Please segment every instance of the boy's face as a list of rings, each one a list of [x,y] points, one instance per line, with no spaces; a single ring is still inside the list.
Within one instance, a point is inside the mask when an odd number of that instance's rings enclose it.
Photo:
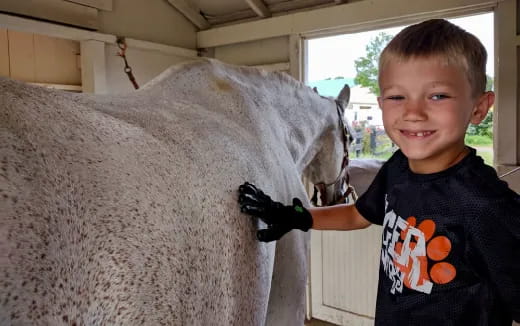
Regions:
[[[381,96],[378,101],[383,113],[383,121],[386,132],[408,158],[410,167],[415,173],[432,173],[441,171],[453,165],[465,156],[464,138],[467,127],[470,122],[476,124],[480,123],[487,113],[494,100],[493,92],[487,92],[476,99],[472,94],[471,86],[463,68],[447,65],[434,56],[429,58],[415,58],[404,61],[389,60],[380,73],[380,82]]]

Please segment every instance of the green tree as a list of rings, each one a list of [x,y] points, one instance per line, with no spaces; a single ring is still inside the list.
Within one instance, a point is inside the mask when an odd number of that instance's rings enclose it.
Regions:
[[[493,112],[491,109],[487,114],[483,121],[478,125],[474,125],[470,124],[467,131],[467,135],[477,135],[492,138],[493,134]],[[486,91],[494,90],[494,79],[490,76],[486,74]]]
[[[486,89],[484,90],[489,91],[494,90],[494,81],[493,77],[492,77],[488,75],[486,75]]]
[[[369,88],[370,92],[379,97],[380,93],[378,83],[378,66],[380,53],[392,38],[394,36],[381,32],[375,38],[371,39],[369,43],[366,47],[366,57],[361,57],[355,60],[356,78],[355,76],[354,82],[359,85]]]
[[[487,114],[483,121],[480,124],[476,125],[470,124],[466,133],[468,135],[474,135],[483,136],[487,137],[492,138],[493,134],[493,111],[490,110]]]

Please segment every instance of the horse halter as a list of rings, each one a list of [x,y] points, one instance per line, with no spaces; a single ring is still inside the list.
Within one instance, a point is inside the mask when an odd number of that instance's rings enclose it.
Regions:
[[[314,193],[311,200],[314,206],[318,206],[317,201],[317,194],[319,190],[322,207],[323,206],[330,206],[346,202],[348,197],[351,196],[354,201],[358,198],[354,188],[349,182],[350,177],[347,168],[349,161],[349,156],[348,147],[350,136],[347,128],[343,120],[343,115],[344,109],[341,103],[336,100],[336,105],[339,121],[339,125],[342,131],[343,153],[343,158],[340,171],[338,176],[332,183],[319,182],[314,185]],[[334,198],[332,202],[328,203],[326,199],[327,197],[327,187],[334,186],[333,191],[339,193],[338,198]]]

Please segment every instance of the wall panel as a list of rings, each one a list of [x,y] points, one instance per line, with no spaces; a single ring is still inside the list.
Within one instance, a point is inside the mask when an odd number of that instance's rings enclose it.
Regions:
[[[35,81],[41,83],[47,83],[73,85],[81,85],[81,73],[78,62],[80,53],[79,42],[49,37],[35,34],[34,39],[35,59]]]
[[[35,76],[35,61],[34,38],[34,34],[30,33],[8,30],[9,48],[10,74],[11,78],[24,81],[32,82],[36,81]]]
[[[9,66],[9,57],[8,44],[7,29],[0,28],[0,76],[8,76],[10,75]]]
[[[289,37],[278,37],[276,38],[266,39],[258,41],[248,42],[223,46],[215,48],[214,54],[216,58],[225,62],[241,65],[260,65],[284,62],[289,62]]]

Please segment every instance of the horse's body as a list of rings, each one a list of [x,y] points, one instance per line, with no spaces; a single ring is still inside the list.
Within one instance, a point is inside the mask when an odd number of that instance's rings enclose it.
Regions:
[[[0,325],[138,325],[303,325],[308,234],[292,231],[280,241],[276,245],[259,243],[255,237],[256,225],[238,210],[236,188],[245,181],[254,182],[276,200],[288,203],[293,196],[306,198],[301,176],[314,158],[327,156],[319,150],[325,146],[330,151],[328,181],[338,173],[341,157],[340,133],[334,101],[321,98],[306,87],[280,74],[266,74],[256,70],[227,66],[212,60],[171,68],[139,91],[123,96],[97,96],[57,92],[4,79],[0,80]]]

